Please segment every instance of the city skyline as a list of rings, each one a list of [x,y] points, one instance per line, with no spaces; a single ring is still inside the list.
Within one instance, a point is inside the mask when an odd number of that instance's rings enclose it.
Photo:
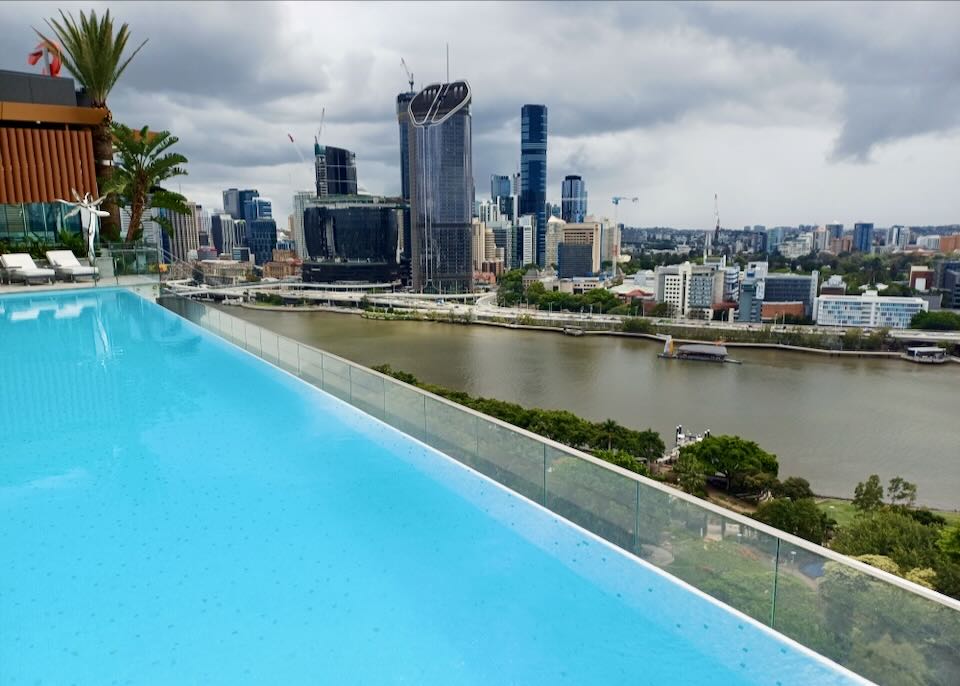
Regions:
[[[637,195],[641,201],[619,217],[627,225],[709,229],[713,220],[712,193],[719,192],[721,221],[725,227],[808,223],[949,224],[959,221],[953,194],[960,175],[950,153],[960,145],[958,84],[942,77],[957,66],[953,48],[960,12],[955,5],[880,5],[866,14],[857,6],[685,5],[505,5],[441,6],[245,5],[241,16],[225,5],[190,5],[190,22],[158,5],[122,5],[118,18],[134,26],[133,40],[150,40],[119,84],[111,101],[117,120],[172,130],[191,162],[181,190],[191,199],[214,210],[224,187],[256,188],[275,201],[278,217],[291,212],[293,192],[313,187],[312,165],[302,163],[288,133],[307,159],[323,108],[327,110],[322,142],[356,151],[360,185],[373,194],[400,195],[396,95],[408,87],[399,60],[405,58],[420,86],[444,79],[444,45],[450,39],[451,77],[469,79],[474,92],[475,176],[481,198],[490,174],[512,174],[519,164],[520,106],[531,101],[551,109],[547,198],[559,203],[560,182],[569,173],[589,179],[593,212],[612,215],[611,195]],[[5,4],[5,40],[0,48],[0,68],[23,69],[38,27],[60,7],[75,12],[87,5]],[[506,29],[459,41],[454,26],[466,18],[477,24],[494,20]],[[316,22],[350,28],[349,42],[335,31],[322,44],[305,39]],[[526,43],[514,31],[534,20],[546,29]],[[559,51],[556,40],[575,39],[585,31],[596,38]],[[228,31],[236,41],[212,40]],[[404,33],[393,30],[402,16]]]

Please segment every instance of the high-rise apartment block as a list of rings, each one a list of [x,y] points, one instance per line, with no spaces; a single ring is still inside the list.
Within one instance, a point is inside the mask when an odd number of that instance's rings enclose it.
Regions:
[[[473,290],[472,223],[474,187],[472,171],[472,150],[471,89],[466,81],[455,81],[425,87],[410,102],[408,107],[409,127],[408,133],[411,205],[411,284],[414,289],[441,292],[467,292]]]
[[[536,263],[543,266],[545,258],[545,238],[547,214],[546,209],[547,157],[547,136],[548,124],[547,109],[546,105],[526,104],[521,108],[521,129],[520,214],[533,214],[537,217],[535,243]]]
[[[400,155],[401,181],[401,195],[404,201],[410,202],[409,139],[409,104],[416,94],[413,90],[399,94],[396,100],[399,131]]]

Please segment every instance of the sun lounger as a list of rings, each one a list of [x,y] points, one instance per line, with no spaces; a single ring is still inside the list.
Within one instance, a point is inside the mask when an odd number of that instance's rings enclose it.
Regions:
[[[68,278],[74,281],[79,277],[89,276],[96,279],[98,275],[98,269],[95,267],[81,264],[74,254],[69,250],[55,250],[46,252],[46,256],[49,263],[53,267],[58,278]]]
[[[23,281],[28,284],[32,281],[47,281],[52,283],[55,273],[54,269],[38,268],[29,254],[25,253],[12,253],[0,256],[0,262],[5,280],[10,281],[14,280]]]

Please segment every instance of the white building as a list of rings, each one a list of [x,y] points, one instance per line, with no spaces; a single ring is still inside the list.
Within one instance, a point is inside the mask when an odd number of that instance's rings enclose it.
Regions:
[[[862,295],[821,295],[817,301],[817,324],[821,326],[868,327],[885,327],[901,329],[909,328],[912,317],[919,312],[928,310],[929,304],[924,298],[908,297],[880,297],[877,291],[867,291]]]
[[[536,263],[536,256],[534,248],[535,242],[535,227],[536,219],[535,215],[528,214],[520,217],[518,221],[518,225],[521,236],[521,248],[520,250],[521,266]]]
[[[199,233],[197,221],[201,214],[202,208],[194,202],[186,202],[189,212],[183,215],[172,213],[171,218],[172,227],[171,252],[175,259],[181,261],[187,261],[191,253],[196,256],[199,245]]]
[[[479,220],[486,224],[501,221],[501,216],[499,203],[495,200],[481,200],[476,202],[476,215]]]
[[[311,191],[297,191],[293,198],[293,208],[292,236],[295,243],[296,251],[300,259],[308,259],[304,229],[304,212],[306,208],[314,204],[318,199],[315,192]]]
[[[939,250],[940,239],[940,235],[928,235],[926,236],[919,236],[916,241],[916,244],[919,248],[934,251]]]
[[[779,247],[779,252],[785,257],[789,259],[797,259],[813,252],[814,246],[813,233],[805,232],[794,238],[782,242]]]

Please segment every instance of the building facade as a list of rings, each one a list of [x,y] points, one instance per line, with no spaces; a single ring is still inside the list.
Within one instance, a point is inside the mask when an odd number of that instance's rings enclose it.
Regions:
[[[557,266],[559,257],[558,247],[563,239],[563,229],[567,222],[557,217],[551,217],[547,222],[547,227],[545,239],[545,258],[546,266]]]
[[[172,231],[170,252],[175,261],[186,261],[191,258],[195,260],[199,245],[199,232],[197,224],[198,206],[195,202],[186,202],[189,213],[183,214],[170,213],[169,217],[172,227]]]
[[[763,298],[764,302],[799,302],[803,303],[805,315],[812,318],[819,282],[819,271],[814,271],[809,275],[804,275],[769,273],[764,278],[764,293]]]
[[[900,329],[909,328],[912,317],[922,311],[927,311],[929,306],[927,299],[911,297],[880,297],[877,291],[866,291],[862,296],[821,296],[818,300],[816,322],[820,326],[863,327],[875,328],[880,327]]]
[[[259,197],[259,192],[254,189],[241,189],[232,188],[222,191],[224,211],[236,220],[241,219],[245,219],[244,208],[255,198]]]
[[[545,237],[547,216],[546,203],[548,120],[546,105],[526,104],[521,109],[520,209],[520,214],[531,214],[536,215],[535,262],[543,267],[545,258]]]
[[[567,222],[581,223],[585,221],[587,214],[587,192],[585,183],[580,175],[567,175],[562,183],[561,194],[561,218]]]
[[[357,173],[355,156],[353,152],[342,148],[322,145],[315,139],[314,153],[315,159],[315,171],[316,191],[317,197],[325,197],[333,195],[357,195]]]
[[[410,202],[410,181],[409,158],[409,116],[408,112],[409,104],[416,94],[413,90],[398,94],[396,101],[399,132],[401,183],[401,196],[405,202]]]
[[[107,115],[104,109],[80,106],[73,79],[0,70],[0,209],[0,240],[20,249],[20,245],[37,239],[53,244],[63,232],[79,235],[82,230],[80,216],[66,217],[72,209],[59,203],[58,199],[73,201],[73,191],[99,197],[93,148],[93,129]]]
[[[872,252],[874,227],[873,223],[855,223],[852,240],[852,251],[859,252],[868,253]]]
[[[404,216],[405,205],[401,202],[391,202],[383,198],[380,202],[361,202],[351,203],[345,200],[334,204],[308,207],[304,213],[304,230],[307,255],[313,260],[393,262],[399,264],[401,259]]]
[[[601,267],[601,230],[599,222],[567,223],[562,226],[562,237],[558,246],[558,268],[561,278],[569,278],[573,276],[589,276],[597,274]],[[587,251],[580,249],[572,251],[563,247],[572,245],[587,246]],[[564,254],[568,255],[566,267],[564,265]],[[575,255],[576,263],[572,261]]]
[[[471,92],[467,81],[456,81],[451,83],[433,84],[420,91],[409,103],[409,150],[411,190],[411,284],[414,289],[432,292],[468,292],[473,290],[472,228],[473,198]]]
[[[246,221],[247,234],[246,239],[246,244],[254,258],[256,264],[262,266],[271,260],[272,252],[277,246],[277,227],[273,218],[259,218]]]

